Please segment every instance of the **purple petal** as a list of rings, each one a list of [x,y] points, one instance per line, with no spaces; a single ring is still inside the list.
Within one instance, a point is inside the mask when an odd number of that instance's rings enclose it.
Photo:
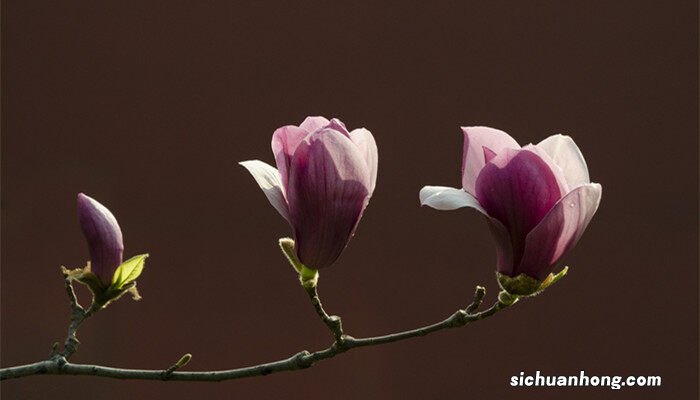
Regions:
[[[289,216],[287,203],[285,199],[285,191],[278,170],[268,164],[258,160],[249,160],[238,163],[246,168],[253,177],[263,191],[268,200],[277,211],[288,221],[290,220]]]
[[[370,194],[370,173],[363,155],[349,138],[335,130],[326,129],[308,136],[298,147],[292,159],[289,177],[288,199],[291,222],[294,229],[297,255],[306,266],[316,269],[329,266],[338,258],[348,242],[368,202]]]
[[[288,172],[291,158],[299,144],[309,133],[305,129],[290,125],[279,128],[274,132],[271,145],[279,174],[281,177],[282,187],[286,188],[288,181]]]
[[[316,131],[329,125],[330,121],[322,116],[309,116],[301,123],[299,127],[306,130],[308,133],[312,133]]]
[[[584,158],[580,150],[571,137],[559,134],[548,137],[536,145],[536,146],[548,154],[556,165],[560,167],[570,188],[574,188],[584,184],[590,183],[588,169]]]
[[[351,140],[358,148],[367,163],[370,175],[370,194],[372,194],[376,186],[377,173],[378,167],[378,152],[376,143],[370,131],[364,128],[359,128],[350,132],[349,136]]]
[[[509,234],[512,248],[514,265],[518,265],[523,253],[527,234],[534,228],[561,197],[559,185],[549,165],[536,154],[528,150],[519,150],[505,149],[484,166],[476,182],[477,199],[489,216],[501,222]]]
[[[496,154],[500,153],[505,149],[519,149],[520,147],[516,141],[505,132],[495,129],[487,127],[461,127],[464,134],[464,141],[462,165],[462,183],[464,190],[473,195],[476,195],[475,186],[476,181],[479,174],[486,163],[483,148],[486,147]]]
[[[516,273],[524,273],[538,280],[543,280],[550,274],[556,264],[579,240],[599,206],[602,192],[602,188],[599,184],[593,183],[579,186],[559,201],[533,230],[527,235],[524,254]]]
[[[117,221],[111,212],[101,204],[87,195],[80,193],[77,199],[77,207],[80,226],[87,241],[90,254],[91,270],[100,280],[105,287],[110,285],[115,271],[122,261],[124,247],[122,233]]]
[[[514,252],[510,234],[504,225],[498,220],[491,217],[487,217],[487,222],[489,227],[496,242],[497,270],[501,273],[509,276],[513,276],[514,268]]]

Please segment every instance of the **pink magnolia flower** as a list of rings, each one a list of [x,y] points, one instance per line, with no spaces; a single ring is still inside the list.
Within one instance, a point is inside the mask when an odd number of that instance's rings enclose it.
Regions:
[[[505,132],[487,127],[465,127],[461,189],[437,186],[425,186],[420,193],[421,204],[440,210],[451,210],[470,206],[486,216],[497,245],[497,268],[500,273],[512,277],[522,274],[543,281],[553,270],[558,261],[577,243],[598,208],[602,191],[601,185],[590,182],[585,159],[574,142],[569,136],[553,135],[534,145],[519,146],[517,142]]]
[[[293,230],[297,256],[306,267],[314,269],[330,266],[340,255],[352,236],[375,188],[378,158],[376,143],[370,131],[362,128],[349,132],[341,121],[336,119],[328,120],[322,117],[308,117],[298,126],[284,126],[275,131],[272,138],[272,148],[275,158],[277,169],[259,160],[244,161],[240,163],[250,172],[272,205],[289,223]]]
[[[97,276],[104,287],[110,286],[114,273],[122,262],[124,246],[121,230],[114,216],[106,207],[87,195],[80,193],[77,200],[77,207],[80,226],[87,241],[90,254],[91,266],[90,270]]]

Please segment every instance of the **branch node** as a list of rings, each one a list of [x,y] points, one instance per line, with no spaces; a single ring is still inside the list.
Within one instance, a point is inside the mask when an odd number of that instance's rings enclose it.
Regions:
[[[354,340],[352,336],[341,334],[340,336],[336,337],[336,339],[332,346],[332,347],[337,353],[341,353],[346,351],[350,349]]]
[[[451,327],[460,327],[465,325],[468,321],[468,317],[469,315],[467,311],[463,310],[459,310],[454,313],[450,319],[452,320],[450,324]]]
[[[506,307],[511,305],[515,303],[519,300],[519,296],[515,295],[513,295],[504,290],[503,290],[499,293],[498,298],[499,306],[502,307]]]
[[[55,357],[55,363],[59,370],[64,366],[68,364],[68,363],[67,359],[63,356],[59,355],[60,356]]]
[[[312,356],[310,352],[305,350],[298,353],[294,356],[294,360],[295,364],[298,368],[303,369],[311,367],[313,364]]]

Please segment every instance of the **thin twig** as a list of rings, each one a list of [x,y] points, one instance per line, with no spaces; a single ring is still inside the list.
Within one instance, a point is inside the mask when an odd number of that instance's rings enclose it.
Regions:
[[[343,341],[343,331],[341,318],[335,315],[330,316],[324,309],[317,292],[316,286],[314,285],[309,287],[305,286],[304,287],[319,317],[329,329],[337,342]]]
[[[482,303],[486,293],[486,289],[482,286],[476,286],[474,297],[472,302],[465,310],[467,313],[472,314],[480,307]]]
[[[94,303],[87,311],[81,306],[77,298],[71,279],[66,275],[64,275],[65,288],[71,305],[71,321],[68,329],[68,333],[63,348],[63,352],[54,354],[54,359],[68,359],[77,349],[80,342],[77,338],[77,333],[78,329],[83,322],[100,308]]]

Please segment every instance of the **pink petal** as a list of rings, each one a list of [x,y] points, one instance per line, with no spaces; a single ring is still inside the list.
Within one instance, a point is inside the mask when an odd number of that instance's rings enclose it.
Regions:
[[[476,181],[479,174],[486,163],[484,157],[484,147],[488,148],[495,153],[498,154],[505,149],[519,149],[520,147],[516,141],[505,132],[495,129],[487,127],[461,127],[464,134],[464,139],[462,171],[462,183],[464,190],[473,195],[476,195],[475,186]]]
[[[534,278],[542,280],[551,273],[556,263],[571,249],[576,245],[595,213],[599,205],[603,188],[598,183],[590,183],[578,187],[561,199],[532,231],[527,235],[524,254],[516,273],[524,273]]]
[[[287,188],[288,178],[288,172],[291,158],[299,144],[309,134],[305,129],[298,127],[289,125],[276,129],[273,135],[271,145],[283,187]]]
[[[333,117],[325,128],[332,129],[337,131],[348,137],[350,137],[349,131],[347,129],[344,123],[338,119]]]
[[[544,151],[550,156],[554,163],[560,167],[570,188],[574,188],[584,184],[590,183],[588,169],[584,158],[580,150],[571,137],[559,134],[548,137],[536,145],[536,146]]]
[[[370,195],[374,191],[376,184],[378,165],[378,152],[376,143],[370,131],[364,128],[359,128],[350,132],[349,136],[352,142],[357,146],[367,163],[370,175]]]
[[[292,158],[289,176],[288,199],[291,222],[294,229],[297,255],[304,264],[311,268],[317,269],[329,266],[339,257],[353,233],[369,200],[370,194],[370,173],[365,158],[358,148],[348,137],[333,129],[325,129],[310,135],[300,144]]]
[[[531,144],[526,145],[522,149],[528,150],[538,155],[550,168],[556,179],[560,189],[561,196],[563,196],[570,191],[570,187],[567,182],[566,178],[562,170],[552,159],[545,151],[538,147]]]
[[[549,165],[533,152],[528,150],[519,150],[505,149],[484,166],[476,182],[477,199],[489,216],[501,222],[509,234],[512,248],[514,265],[518,265],[523,254],[526,236],[542,219],[561,197],[559,185]]]
[[[312,133],[316,131],[329,125],[330,121],[324,117],[320,116],[308,116],[299,126],[300,128],[305,129],[308,133]]]

